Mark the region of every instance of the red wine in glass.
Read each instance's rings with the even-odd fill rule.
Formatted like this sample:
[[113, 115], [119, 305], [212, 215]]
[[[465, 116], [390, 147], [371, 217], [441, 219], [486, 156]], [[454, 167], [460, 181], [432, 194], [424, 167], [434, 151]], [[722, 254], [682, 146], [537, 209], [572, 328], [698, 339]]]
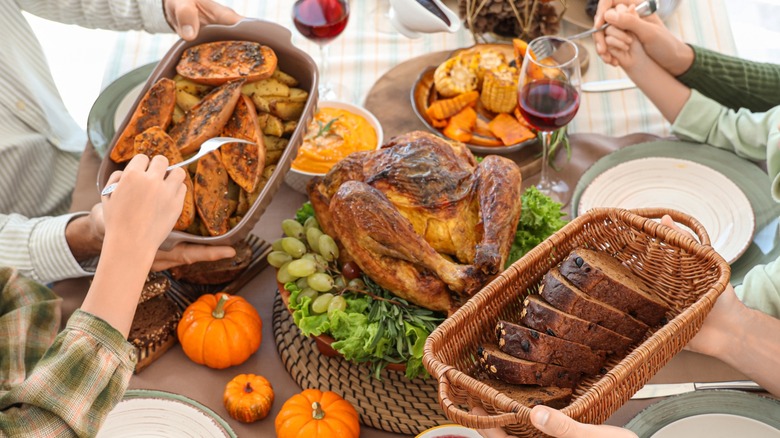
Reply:
[[294, 4], [293, 11], [293, 22], [298, 31], [305, 37], [321, 45], [328, 43], [342, 33], [347, 24], [349, 16], [349, 8], [348, 3], [344, 0], [299, 0]]
[[554, 79], [543, 79], [524, 84], [519, 93], [519, 109], [525, 119], [536, 128], [542, 131], [553, 131], [567, 125], [577, 113], [580, 100], [578, 91], [569, 83]]

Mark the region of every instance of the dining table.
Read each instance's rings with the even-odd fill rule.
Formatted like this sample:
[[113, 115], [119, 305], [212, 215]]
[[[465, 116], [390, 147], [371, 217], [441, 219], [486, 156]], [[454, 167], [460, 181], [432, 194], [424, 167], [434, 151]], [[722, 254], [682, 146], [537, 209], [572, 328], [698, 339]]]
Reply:
[[[212, 369], [189, 360], [177, 344], [146, 368], [132, 377], [129, 388], [157, 390], [182, 395], [207, 407], [224, 419], [238, 437], [274, 437], [274, 419], [285, 401], [302, 390], [301, 383], [309, 380], [289, 374], [290, 361], [307, 359], [288, 352], [283, 358], [278, 347], [279, 331], [274, 309], [278, 294], [275, 270], [267, 266], [254, 271], [237, 292], [257, 309], [263, 321], [261, 347], [246, 362], [226, 369]], [[405, 132], [426, 128], [411, 109], [410, 92], [421, 68], [443, 61], [450, 51], [475, 43], [469, 30], [425, 35], [418, 39], [410, 39], [393, 30], [387, 19], [387, 0], [352, 0], [350, 21], [345, 32], [331, 43], [330, 77], [348, 88], [350, 95], [344, 99], [363, 105], [379, 119], [386, 139]], [[583, 93], [579, 112], [569, 126], [571, 157], [559, 154], [554, 175], [575, 187], [580, 177], [600, 158], [633, 145], [670, 138], [669, 124], [638, 89], [603, 93]], [[726, 53], [735, 53], [734, 43], [721, 0], [686, 0], [666, 20], [667, 27], [686, 41]], [[226, 384], [238, 374], [260, 374], [272, 384], [275, 396], [270, 415], [255, 423], [242, 423], [231, 418], [223, 405], [223, 392]], [[135, 68], [159, 60], [177, 38], [171, 35], [152, 35], [141, 32], [126, 32], [119, 37], [111, 62], [107, 65], [104, 86], [110, 84]], [[703, 382], [746, 379], [743, 374], [717, 359], [682, 350], [651, 379], [651, 383]], [[253, 235], [269, 243], [280, 237], [282, 220], [292, 217], [307, 197], [283, 184], [252, 231]], [[292, 30], [293, 43], [316, 58], [318, 48], [295, 31], [291, 19], [292, 0], [269, 2], [225, 0], [226, 4], [245, 16], [256, 17], [282, 24]], [[71, 209], [83, 212], [99, 201], [96, 183], [100, 157], [89, 144], [83, 156]], [[89, 277], [62, 281], [54, 285], [54, 289], [63, 299], [63, 321], [80, 306], [89, 284]], [[523, 169], [523, 187], [533, 185], [538, 177], [540, 162], [538, 146], [531, 146], [509, 155]], [[590, 40], [581, 42], [589, 54], [588, 68], [583, 75], [583, 81], [620, 78], [623, 72], [600, 61]], [[629, 400], [605, 422], [620, 427], [659, 399]], [[398, 433], [375, 426], [362, 426], [361, 438], [391, 438], [415, 435], [411, 433]], [[560, 33], [567, 36], [583, 29], [566, 21], [564, 13]], [[568, 215], [573, 211], [568, 203], [562, 210]], [[448, 2], [456, 11], [458, 2]], [[452, 422], [442, 418], [441, 424]]]

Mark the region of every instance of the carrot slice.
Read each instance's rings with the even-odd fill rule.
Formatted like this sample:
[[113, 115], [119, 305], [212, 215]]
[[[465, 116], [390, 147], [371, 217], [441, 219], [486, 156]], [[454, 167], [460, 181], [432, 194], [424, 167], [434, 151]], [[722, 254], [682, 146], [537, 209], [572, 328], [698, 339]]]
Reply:
[[432, 103], [426, 110], [428, 116], [433, 119], [443, 120], [451, 117], [466, 107], [474, 105], [479, 97], [479, 93], [477, 90], [463, 93], [451, 98], [438, 100]]
[[490, 130], [506, 145], [511, 145], [534, 138], [536, 135], [521, 124], [517, 119], [510, 115], [503, 113], [496, 116], [489, 124]]
[[468, 142], [472, 137], [472, 132], [477, 120], [477, 115], [475, 110], [471, 107], [467, 106], [456, 114], [451, 117], [443, 132], [448, 137], [455, 140], [463, 142]]

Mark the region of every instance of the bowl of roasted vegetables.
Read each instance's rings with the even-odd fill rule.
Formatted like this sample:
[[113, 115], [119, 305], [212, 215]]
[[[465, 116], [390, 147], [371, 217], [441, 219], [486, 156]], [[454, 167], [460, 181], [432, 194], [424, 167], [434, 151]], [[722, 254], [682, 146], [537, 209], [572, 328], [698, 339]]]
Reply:
[[438, 135], [464, 143], [475, 153], [488, 154], [503, 154], [516, 151], [536, 142], [537, 135], [534, 129], [526, 123], [518, 109], [517, 98], [517, 81], [526, 45], [521, 39], [512, 44], [480, 44], [453, 52], [445, 61], [438, 65], [429, 67], [421, 73], [411, 90], [412, 108], [427, 128]]
[[257, 222], [281, 184], [302, 141], [305, 127], [314, 115], [318, 75], [316, 65], [307, 54], [293, 46], [290, 31], [276, 24], [259, 20], [244, 20], [232, 26], [204, 26], [195, 41], [180, 40], [174, 44], [150, 75], [124, 120], [117, 128], [101, 164], [98, 176], [98, 189], [102, 190], [112, 172], [122, 169], [135, 154], [164, 155], [172, 165], [194, 155], [205, 140], [215, 137], [233, 137], [249, 140], [252, 144], [230, 143], [187, 166], [187, 193], [182, 213], [174, 229], [163, 245], [165, 249], [183, 241], [227, 246], [245, 238]]

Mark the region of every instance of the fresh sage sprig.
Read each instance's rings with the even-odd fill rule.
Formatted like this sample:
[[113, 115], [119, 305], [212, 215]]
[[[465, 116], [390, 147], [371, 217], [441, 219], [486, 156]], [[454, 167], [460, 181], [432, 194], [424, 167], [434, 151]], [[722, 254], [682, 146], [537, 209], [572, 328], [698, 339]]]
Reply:
[[328, 133], [332, 127], [333, 123], [337, 121], [339, 117], [336, 117], [327, 122], [328, 123], [323, 125], [322, 121], [317, 120], [318, 126], [318, 131], [315, 137], [319, 137], [323, 135]]

